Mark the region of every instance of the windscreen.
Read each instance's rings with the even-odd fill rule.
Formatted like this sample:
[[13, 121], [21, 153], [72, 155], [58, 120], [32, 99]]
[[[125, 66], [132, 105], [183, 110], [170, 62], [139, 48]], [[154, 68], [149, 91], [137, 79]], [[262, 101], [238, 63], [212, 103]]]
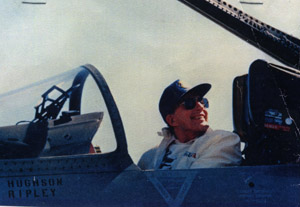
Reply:
[[[45, 149], [47, 148], [48, 152], [43, 154], [48, 156], [61, 155], [65, 155], [95, 152], [94, 147], [97, 146], [97, 151], [102, 153], [114, 151], [116, 147], [116, 142], [109, 114], [99, 88], [94, 79], [85, 68], [81, 67], [29, 85], [24, 87], [7, 92], [0, 95], [1, 106], [0, 109], [0, 129], [7, 129], [7, 126], [24, 125], [44, 119], [49, 122], [48, 129], [48, 140]], [[79, 146], [81, 144], [89, 147], [89, 151], [84, 150]], [[72, 146], [77, 149], [73, 151]], [[18, 141], [22, 141], [21, 137]]]

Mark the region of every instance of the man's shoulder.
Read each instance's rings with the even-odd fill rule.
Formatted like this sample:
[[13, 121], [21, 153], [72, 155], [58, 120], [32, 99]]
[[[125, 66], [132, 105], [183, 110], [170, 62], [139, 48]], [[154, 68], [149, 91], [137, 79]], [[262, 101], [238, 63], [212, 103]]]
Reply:
[[143, 153], [141, 157], [147, 157], [155, 154], [156, 150], [158, 149], [158, 145], [150, 149]]
[[216, 130], [213, 130], [209, 128], [207, 134], [208, 135], [218, 135], [226, 137], [229, 136], [235, 137], [239, 137], [237, 133], [236, 135], [236, 133], [224, 130], [218, 130], [220, 129]]
[[137, 165], [142, 169], [144, 170], [146, 169], [150, 169], [154, 168], [154, 159], [158, 146], [156, 146], [152, 148], [143, 153]]
[[[202, 137], [205, 139], [201, 139], [200, 137], [199, 143], [204, 142], [208, 144], [210, 143], [211, 144], [215, 143], [228, 142], [238, 143], [240, 142], [240, 138], [239, 137], [236, 133], [224, 130], [215, 130], [209, 129], [205, 135], [204, 136], [206, 137]], [[201, 140], [203, 141], [200, 141]]]

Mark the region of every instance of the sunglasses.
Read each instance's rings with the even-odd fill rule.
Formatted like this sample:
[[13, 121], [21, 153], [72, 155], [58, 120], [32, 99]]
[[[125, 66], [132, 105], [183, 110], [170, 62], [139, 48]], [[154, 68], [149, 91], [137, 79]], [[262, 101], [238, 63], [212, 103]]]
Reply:
[[197, 102], [199, 102], [203, 105], [204, 105], [205, 108], [208, 108], [209, 107], [209, 103], [207, 98], [197, 97], [193, 97], [195, 98], [188, 98], [184, 99], [182, 103], [180, 104], [183, 104], [186, 110], [190, 110], [194, 108], [195, 108]]

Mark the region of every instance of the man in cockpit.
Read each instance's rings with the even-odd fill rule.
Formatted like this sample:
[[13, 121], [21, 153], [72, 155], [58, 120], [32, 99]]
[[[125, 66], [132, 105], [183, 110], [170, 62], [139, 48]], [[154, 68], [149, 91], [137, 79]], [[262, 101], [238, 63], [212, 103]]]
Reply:
[[167, 87], [162, 94], [159, 104], [159, 109], [163, 119], [169, 127], [163, 129], [161, 135], [165, 137], [158, 146], [144, 153], [138, 163], [138, 166], [142, 169], [160, 169], [164, 170], [171, 169], [213, 168], [216, 167], [235, 166], [240, 164], [242, 159], [240, 148], [240, 140], [239, 136], [231, 132], [220, 130], [213, 130], [209, 127], [207, 107], [208, 107], [208, 101], [204, 96], [211, 89], [211, 84], [201, 84], [189, 89], [183, 86], [179, 80], [177, 80]]

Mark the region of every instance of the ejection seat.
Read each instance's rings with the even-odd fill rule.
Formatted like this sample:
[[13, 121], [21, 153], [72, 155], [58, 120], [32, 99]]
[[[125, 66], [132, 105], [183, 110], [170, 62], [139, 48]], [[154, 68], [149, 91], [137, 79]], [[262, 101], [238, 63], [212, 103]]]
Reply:
[[0, 127], [0, 159], [8, 159], [29, 158], [34, 158], [39, 156], [45, 145], [47, 137], [48, 127], [48, 122], [44, 121], [35, 123], [31, 122], [28, 124], [15, 125], [11, 126]]
[[300, 72], [296, 70], [268, 63], [262, 60], [256, 60], [251, 64], [248, 74], [241, 76], [235, 78], [233, 82], [233, 117], [234, 131], [239, 134], [241, 141], [246, 144], [243, 153], [244, 158], [243, 165], [267, 165], [293, 163], [300, 163], [300, 98], [299, 94], [300, 90]]

